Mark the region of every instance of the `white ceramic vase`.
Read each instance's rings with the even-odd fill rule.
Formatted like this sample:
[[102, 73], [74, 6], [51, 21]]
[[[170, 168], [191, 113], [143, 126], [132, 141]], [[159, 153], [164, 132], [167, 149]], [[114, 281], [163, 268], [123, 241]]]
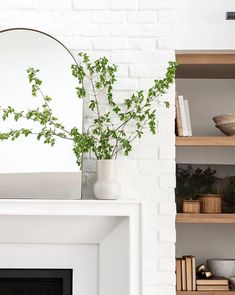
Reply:
[[120, 194], [121, 188], [120, 179], [119, 181], [120, 175], [119, 162], [116, 160], [97, 160], [96, 165], [97, 180], [96, 181], [94, 185], [94, 194], [97, 199], [110, 200], [114, 200], [118, 199]]

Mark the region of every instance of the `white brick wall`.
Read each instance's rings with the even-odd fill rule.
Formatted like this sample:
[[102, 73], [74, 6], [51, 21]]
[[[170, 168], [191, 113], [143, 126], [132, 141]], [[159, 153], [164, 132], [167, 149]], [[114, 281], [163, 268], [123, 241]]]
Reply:
[[[168, 60], [174, 59], [173, 45], [174, 41], [174, 0], [19, 0], [0, 0], [0, 29], [12, 27], [29, 27], [45, 31], [57, 37], [74, 52], [85, 51], [95, 58], [105, 55], [120, 66], [118, 74], [120, 78], [116, 86], [118, 103], [132, 90], [149, 87], [154, 78], [163, 76]], [[140, 200], [144, 203], [143, 226], [143, 254], [143, 295], [172, 295], [175, 291], [174, 263], [175, 249], [175, 208], [174, 197], [175, 175], [174, 120], [174, 108], [173, 103], [169, 111], [162, 107], [158, 110], [159, 128], [158, 136], [145, 135], [143, 140], [137, 142], [132, 153], [124, 170], [122, 199]], [[84, 164], [89, 185], [84, 185], [84, 194], [89, 197], [95, 177], [94, 167], [95, 161], [91, 159]], [[174, 89], [167, 97], [169, 101], [174, 102]], [[85, 120], [88, 122], [89, 118], [85, 113]]]

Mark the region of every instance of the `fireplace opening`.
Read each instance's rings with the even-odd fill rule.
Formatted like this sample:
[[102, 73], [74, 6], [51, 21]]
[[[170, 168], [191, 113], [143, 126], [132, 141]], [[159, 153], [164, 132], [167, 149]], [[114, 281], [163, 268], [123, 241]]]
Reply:
[[72, 269], [0, 269], [0, 294], [3, 295], [72, 295]]

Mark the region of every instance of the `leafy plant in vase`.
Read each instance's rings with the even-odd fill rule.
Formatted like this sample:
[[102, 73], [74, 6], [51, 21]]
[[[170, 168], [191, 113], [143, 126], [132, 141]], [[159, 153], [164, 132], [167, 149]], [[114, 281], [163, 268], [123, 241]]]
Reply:
[[[28, 110], [15, 110], [13, 106], [1, 107], [2, 119], [5, 120], [12, 117], [15, 121], [24, 120], [28, 120], [34, 122], [39, 123], [41, 127], [40, 131], [36, 132], [32, 129], [26, 128], [22, 128], [0, 133], [0, 140], [15, 140], [22, 136], [35, 136], [37, 140], [43, 140], [44, 143], [53, 146], [58, 138], [72, 141], [73, 145], [73, 151], [76, 157], [77, 164], [81, 165], [83, 153], [93, 153], [97, 160], [97, 181], [94, 186], [94, 192], [96, 197], [102, 199], [116, 199], [120, 191], [120, 185], [117, 181], [117, 169], [116, 160], [119, 153], [128, 156], [132, 149], [132, 144], [135, 139], [141, 138], [146, 128], [154, 135], [156, 132], [156, 111], [158, 104], [159, 98], [165, 94], [174, 80], [176, 66], [174, 62], [169, 62], [165, 78], [159, 80], [155, 80], [152, 87], [145, 93], [143, 90], [137, 91], [127, 98], [123, 99], [123, 104], [120, 105], [115, 102], [113, 94], [113, 86], [116, 80], [116, 76], [117, 66], [109, 63], [108, 59], [104, 57], [91, 62], [89, 56], [84, 53], [79, 53], [80, 63], [71, 66], [73, 76], [77, 79], [78, 83], [76, 90], [78, 98], [83, 99], [89, 110], [92, 114], [92, 119], [91, 124], [80, 133], [76, 127], [68, 130], [58, 118], [54, 115], [50, 105], [52, 98], [44, 94], [41, 88], [42, 82], [38, 77], [39, 69], [30, 68], [27, 70], [28, 74], [29, 82], [32, 86], [32, 96], [40, 96], [43, 100], [40, 108]], [[169, 101], [163, 101], [166, 107], [169, 108]], [[104, 104], [109, 106], [104, 110]]]

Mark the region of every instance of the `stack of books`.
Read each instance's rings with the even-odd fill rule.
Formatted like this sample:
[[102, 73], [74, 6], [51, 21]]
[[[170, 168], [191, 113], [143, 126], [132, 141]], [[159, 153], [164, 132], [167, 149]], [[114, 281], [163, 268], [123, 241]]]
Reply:
[[192, 136], [192, 131], [190, 115], [189, 109], [189, 105], [188, 100], [184, 99], [185, 98], [181, 95], [177, 96], [176, 95], [176, 100], [175, 104], [176, 108], [176, 135], [179, 136]]
[[179, 291], [196, 291], [196, 264], [195, 257], [193, 256], [184, 256], [181, 258], [176, 258], [176, 290]]
[[229, 289], [229, 283], [228, 279], [221, 277], [213, 277], [209, 279], [197, 279], [196, 283], [197, 285], [197, 290], [200, 291], [228, 291]]

